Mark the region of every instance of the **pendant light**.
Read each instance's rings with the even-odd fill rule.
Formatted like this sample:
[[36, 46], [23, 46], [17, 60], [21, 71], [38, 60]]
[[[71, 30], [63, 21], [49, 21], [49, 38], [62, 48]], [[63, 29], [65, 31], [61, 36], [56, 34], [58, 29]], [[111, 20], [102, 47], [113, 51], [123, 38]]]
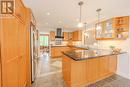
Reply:
[[102, 29], [100, 25], [100, 13], [102, 9], [100, 8], [96, 10], [98, 15], [98, 22], [96, 28], [96, 30], [101, 30]]
[[87, 23], [84, 23], [85, 27], [84, 35], [88, 37], [87, 27]]
[[82, 6], [84, 3], [85, 2], [81, 1], [77, 4], [80, 6], [80, 16], [79, 20], [78, 27], [81, 27], [79, 28], [83, 27], [82, 18]]

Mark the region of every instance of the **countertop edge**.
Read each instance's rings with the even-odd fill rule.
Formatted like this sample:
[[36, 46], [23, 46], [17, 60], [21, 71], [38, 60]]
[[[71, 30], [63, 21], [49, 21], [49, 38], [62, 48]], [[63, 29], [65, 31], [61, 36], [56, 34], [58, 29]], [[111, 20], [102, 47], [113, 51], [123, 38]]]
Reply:
[[68, 55], [62, 51], [62, 53], [66, 56], [67, 56], [76, 61], [81, 61], [91, 59], [95, 58], [108, 56], [117, 55], [124, 54], [128, 52], [124, 52], [117, 54], [111, 54], [98, 56], [94, 56], [85, 58], [79, 59], [78, 58], [76, 59], [73, 57], [69, 55]]

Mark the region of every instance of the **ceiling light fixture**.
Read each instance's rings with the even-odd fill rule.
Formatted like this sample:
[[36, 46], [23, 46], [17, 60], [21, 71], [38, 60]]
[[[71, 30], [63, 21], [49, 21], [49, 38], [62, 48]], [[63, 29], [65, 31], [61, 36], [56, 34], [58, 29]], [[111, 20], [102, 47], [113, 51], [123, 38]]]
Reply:
[[87, 23], [84, 23], [85, 27], [84, 35], [88, 38], [89, 36], [87, 30]]
[[48, 12], [45, 14], [49, 16], [51, 14]]
[[45, 23], [47, 25], [50, 23], [47, 23], [49, 22]]
[[100, 8], [96, 10], [98, 15], [98, 22], [96, 28], [97, 30], [101, 30], [100, 21], [100, 13], [102, 9]]
[[79, 20], [78, 27], [81, 27], [79, 28], [83, 27], [82, 18], [82, 6], [84, 3], [85, 2], [81, 1], [77, 4], [80, 6], [80, 16]]
[[61, 24], [63, 22], [61, 21], [57, 22]]

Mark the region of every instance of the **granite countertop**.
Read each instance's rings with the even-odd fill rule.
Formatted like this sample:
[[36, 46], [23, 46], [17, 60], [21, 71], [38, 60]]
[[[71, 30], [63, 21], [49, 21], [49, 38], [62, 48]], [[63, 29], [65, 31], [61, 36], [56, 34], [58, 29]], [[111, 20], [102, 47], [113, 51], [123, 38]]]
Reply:
[[85, 47], [82, 46], [67, 46], [69, 47], [73, 47], [77, 48], [86, 49], [86, 50], [90, 48], [88, 47], [83, 46]]
[[125, 53], [127, 52], [121, 52], [117, 54], [114, 54], [112, 51], [108, 50], [98, 50], [100, 49], [96, 50], [94, 50], [88, 49], [90, 50], [75, 50], [63, 51], [62, 53], [67, 56], [71, 58], [76, 61], [84, 60], [92, 58], [102, 57], [105, 56], [116, 55]]
[[62, 45], [51, 45], [51, 47], [71, 47], [84, 49], [86, 50], [90, 48], [86, 47], [76, 46], [74, 46]]

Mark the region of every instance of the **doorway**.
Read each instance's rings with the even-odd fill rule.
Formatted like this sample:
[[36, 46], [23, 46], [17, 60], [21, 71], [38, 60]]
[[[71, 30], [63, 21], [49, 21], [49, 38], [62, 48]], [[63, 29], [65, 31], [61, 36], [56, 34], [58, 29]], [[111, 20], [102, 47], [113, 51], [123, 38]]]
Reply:
[[40, 47], [41, 53], [45, 53], [45, 52], [49, 53], [49, 34], [40, 34]]

